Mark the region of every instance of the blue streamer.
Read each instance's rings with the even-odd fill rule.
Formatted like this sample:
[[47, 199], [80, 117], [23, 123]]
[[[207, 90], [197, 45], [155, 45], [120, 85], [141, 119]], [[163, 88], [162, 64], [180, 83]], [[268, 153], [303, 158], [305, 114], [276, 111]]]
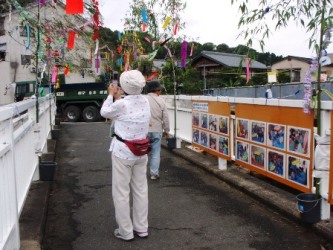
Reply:
[[141, 11], [142, 17], [143, 22], [146, 23], [148, 22], [147, 14], [146, 9], [142, 9]]
[[26, 31], [27, 37], [26, 44], [25, 45], [26, 49], [29, 49], [30, 45], [30, 27], [28, 23], [24, 26], [26, 27]]

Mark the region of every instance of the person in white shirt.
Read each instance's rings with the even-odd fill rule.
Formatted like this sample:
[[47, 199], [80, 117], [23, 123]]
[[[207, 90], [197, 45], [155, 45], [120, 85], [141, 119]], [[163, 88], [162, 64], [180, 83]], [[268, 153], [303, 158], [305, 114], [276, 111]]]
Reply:
[[160, 159], [161, 143], [162, 137], [168, 138], [170, 128], [169, 125], [169, 120], [168, 111], [166, 105], [164, 101], [160, 96], [161, 92], [163, 88], [159, 82], [160, 81], [151, 81], [147, 83], [147, 98], [150, 104], [151, 114], [151, 120], [149, 126], [149, 131], [148, 136], [151, 140], [151, 151], [149, 154], [149, 160], [150, 175], [152, 180], [158, 180], [160, 177], [159, 171], [160, 163]]
[[[128, 241], [134, 239], [134, 234], [142, 238], [148, 237], [148, 200], [147, 169], [148, 155], [138, 156], [134, 155], [124, 143], [115, 137], [111, 142], [110, 148], [112, 163], [112, 195], [115, 208], [115, 217], [119, 228], [115, 229], [114, 234], [117, 238]], [[120, 98], [120, 94], [115, 95], [116, 89], [113, 83], [108, 87], [109, 95], [103, 104], [100, 112], [103, 117], [114, 120], [114, 131], [116, 135], [125, 140], [135, 140], [147, 138], [151, 114], [148, 100], [141, 94], [142, 90], [146, 83], [145, 79], [141, 72], [137, 70], [130, 70], [122, 73], [120, 77], [120, 85], [125, 96], [124, 98]], [[130, 195], [132, 195], [133, 205], [132, 218], [131, 220]], [[113, 102], [114, 96], [117, 101]]]
[[271, 88], [271, 84], [266, 84], [265, 87], [266, 87], [265, 96], [266, 99], [270, 99], [274, 97], [273, 96]]

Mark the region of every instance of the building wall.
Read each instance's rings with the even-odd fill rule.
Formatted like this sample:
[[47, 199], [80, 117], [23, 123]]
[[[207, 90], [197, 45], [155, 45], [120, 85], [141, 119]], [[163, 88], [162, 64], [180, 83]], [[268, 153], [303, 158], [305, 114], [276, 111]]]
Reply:
[[[101, 73], [101, 68], [97, 71], [95, 67], [95, 57], [92, 38], [92, 29], [91, 24], [87, 25], [87, 20], [78, 17], [74, 15], [65, 15], [65, 10], [59, 3], [55, 9], [48, 4], [40, 8], [40, 20], [43, 25], [47, 25], [47, 23], [59, 23], [59, 27], [63, 26], [63, 30], [57, 30], [51, 29], [48, 34], [51, 38], [51, 46], [53, 50], [60, 47], [59, 40], [64, 39], [63, 47], [64, 57], [63, 63], [69, 62], [76, 66], [65, 78], [66, 83], [89, 82], [95, 82], [97, 75]], [[30, 46], [26, 49], [26, 37], [20, 35], [20, 26], [22, 19], [20, 13], [16, 11], [11, 13], [11, 17], [6, 16], [4, 24], [6, 34], [0, 37], [0, 43], [3, 44], [5, 43], [6, 53], [5, 61], [0, 61], [0, 70], [1, 74], [0, 81], [0, 105], [11, 103], [14, 99], [14, 91], [4, 95], [4, 88], [14, 82], [27, 81], [36, 80], [35, 56], [37, 43], [36, 37], [30, 37]], [[67, 47], [67, 43], [68, 29], [81, 27], [83, 26], [84, 31], [90, 32], [88, 36], [76, 36], [74, 49], [70, 50]], [[37, 20], [37, 5], [24, 8], [26, 12], [33, 20]], [[83, 58], [93, 62], [86, 68], [80, 68], [80, 60]], [[22, 55], [31, 56], [31, 63], [24, 65], [21, 59]], [[46, 68], [46, 73], [49, 72], [52, 74], [52, 68], [54, 64], [54, 58], [51, 58], [50, 68]], [[41, 34], [41, 45], [45, 54], [45, 36]], [[65, 68], [60, 66], [58, 73], [62, 74]], [[84, 77], [82, 77], [82, 70], [84, 70]], [[41, 69], [39, 59], [39, 71]]]

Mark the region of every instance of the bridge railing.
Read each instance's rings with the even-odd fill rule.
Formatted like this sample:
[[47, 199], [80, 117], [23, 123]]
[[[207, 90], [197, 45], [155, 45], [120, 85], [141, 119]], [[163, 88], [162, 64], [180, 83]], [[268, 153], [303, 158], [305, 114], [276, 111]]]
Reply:
[[[50, 136], [50, 132], [54, 123], [56, 109], [54, 99], [52, 95], [38, 98], [38, 105], [36, 99], [32, 99], [0, 107], [0, 249], [20, 249], [19, 226], [19, 217], [22, 211], [32, 181], [39, 180], [39, 160], [42, 153], [47, 151], [47, 140]], [[36, 111], [38, 106], [38, 116]]]
[[[328, 219], [330, 215], [330, 204], [333, 204], [333, 174], [329, 170], [333, 160], [332, 154], [330, 160], [331, 162], [325, 171], [315, 166], [315, 135], [318, 128], [314, 126], [314, 111], [307, 115], [303, 111], [303, 100], [272, 99], [268, 100], [264, 98], [240, 98], [221, 96], [191, 96], [179, 95], [175, 96], [163, 95], [169, 109], [170, 125], [170, 134], [176, 134], [178, 148], [181, 139], [211, 154], [217, 156], [219, 160], [219, 168], [223, 169], [220, 165], [227, 166], [226, 161], [233, 161], [237, 164], [250, 169], [282, 183], [304, 192], [317, 192], [314, 178], [321, 178], [319, 191], [322, 197], [321, 212], [321, 219]], [[333, 110], [332, 101], [321, 101], [321, 126], [322, 136], [330, 136], [332, 142], [331, 125], [333, 121]], [[228, 128], [225, 133], [217, 127], [209, 127], [210, 120], [226, 123]], [[277, 145], [273, 136], [271, 136], [279, 126], [282, 137], [283, 145]], [[259, 128], [265, 131], [261, 141], [255, 136]], [[303, 144], [301, 148], [300, 140], [293, 138], [293, 133], [298, 133], [302, 138]], [[283, 162], [282, 167], [274, 162], [274, 157], [278, 157]], [[301, 170], [305, 171], [302, 176], [294, 176]], [[245, 135], [238, 133], [244, 126]], [[245, 151], [246, 160], [241, 154]], [[299, 162], [307, 165], [301, 166]], [[204, 121], [206, 125], [202, 126]]]

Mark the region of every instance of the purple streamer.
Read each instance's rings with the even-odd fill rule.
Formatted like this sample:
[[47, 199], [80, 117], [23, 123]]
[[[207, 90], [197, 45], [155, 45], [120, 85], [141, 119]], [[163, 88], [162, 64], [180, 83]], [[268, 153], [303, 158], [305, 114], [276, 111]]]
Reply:
[[181, 49], [181, 67], [184, 68], [186, 67], [187, 50], [187, 42], [185, 41], [183, 41]]

